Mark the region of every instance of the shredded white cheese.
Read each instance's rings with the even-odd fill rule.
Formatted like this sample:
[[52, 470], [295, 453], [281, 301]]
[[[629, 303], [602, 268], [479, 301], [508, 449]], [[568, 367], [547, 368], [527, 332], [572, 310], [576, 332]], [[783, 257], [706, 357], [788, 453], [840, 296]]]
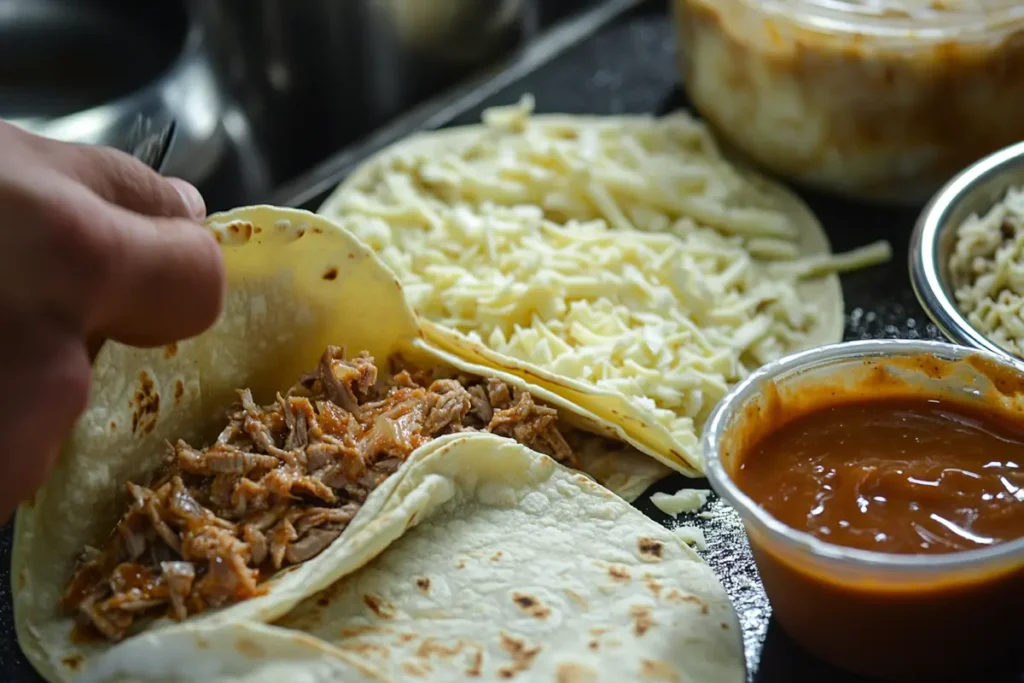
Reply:
[[673, 494], [658, 492], [651, 495], [651, 502], [660, 510], [667, 515], [676, 516], [683, 513], [697, 512], [707, 501], [710, 494], [709, 490], [695, 489], [682, 489]]
[[672, 529], [672, 532], [685, 542], [699, 550], [706, 550], [707, 546], [705, 535], [700, 528], [692, 526], [679, 526]]
[[1010, 189], [1004, 199], [982, 216], [971, 215], [957, 229], [955, 245], [949, 263], [957, 304], [972, 326], [1005, 350], [1019, 357], [1024, 357], [1024, 187]]
[[[788, 219], [722, 157], [704, 125], [682, 112], [660, 118], [610, 119], [571, 116], [531, 119], [532, 99], [525, 98], [518, 106], [487, 110], [480, 133], [452, 139], [451, 146], [401, 146], [327, 210], [361, 218], [350, 225], [400, 278], [409, 301], [420, 315], [465, 334], [501, 353], [625, 395], [663, 424], [685, 451], [695, 454], [702, 423], [730, 386], [758, 366], [806, 343], [822, 313], [812, 303], [801, 299], [795, 287], [800, 278], [857, 264], [835, 259], [798, 260], [798, 234]], [[878, 259], [876, 250], [864, 263]]]

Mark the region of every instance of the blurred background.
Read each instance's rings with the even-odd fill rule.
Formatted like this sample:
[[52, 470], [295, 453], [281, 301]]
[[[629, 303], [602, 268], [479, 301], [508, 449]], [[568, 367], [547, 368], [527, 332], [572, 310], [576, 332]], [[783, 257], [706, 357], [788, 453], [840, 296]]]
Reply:
[[177, 135], [164, 171], [199, 185], [211, 211], [264, 200], [277, 188], [417, 104], [497, 64], [560, 21], [604, 0], [145, 0], [0, 0], [0, 116], [35, 132], [64, 140], [122, 146], [132, 121], [141, 113], [158, 124], [172, 116], [177, 122]]

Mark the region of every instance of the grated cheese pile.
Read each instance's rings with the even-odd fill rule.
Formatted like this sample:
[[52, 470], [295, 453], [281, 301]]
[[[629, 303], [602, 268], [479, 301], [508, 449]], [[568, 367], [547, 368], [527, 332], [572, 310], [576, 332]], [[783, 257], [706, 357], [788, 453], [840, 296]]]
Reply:
[[677, 516], [683, 513], [693, 513], [698, 511], [706, 504], [710, 494], [710, 490], [684, 488], [673, 494], [669, 494], [662, 492], [655, 492], [650, 499], [655, 506], [664, 513], [671, 516]]
[[728, 387], [758, 366], [793, 349], [816, 343], [823, 311], [797, 291], [799, 279], [888, 259], [888, 244], [876, 245], [843, 260], [799, 259], [799, 236], [790, 221], [752, 184], [723, 159], [706, 128], [683, 112], [660, 118], [607, 119], [575, 117], [530, 118], [532, 103], [527, 97], [519, 106], [488, 110], [483, 129], [429, 145], [405, 144], [365, 177], [358, 177], [329, 210], [370, 219], [352, 222], [356, 233], [399, 275], [412, 306], [424, 317], [459, 331], [501, 353], [540, 365], [558, 374], [621, 392], [662, 422], [688, 454], [695, 455], [699, 428]]
[[1004, 199], [983, 216], [972, 215], [957, 229], [955, 245], [949, 263], [957, 304], [972, 326], [1002, 348], [1019, 357], [1024, 357], [1024, 187], [1010, 189]]
[[672, 528], [672, 532], [684, 542], [698, 550], [703, 551], [707, 549], [707, 544], [704, 532], [700, 527], [683, 525]]

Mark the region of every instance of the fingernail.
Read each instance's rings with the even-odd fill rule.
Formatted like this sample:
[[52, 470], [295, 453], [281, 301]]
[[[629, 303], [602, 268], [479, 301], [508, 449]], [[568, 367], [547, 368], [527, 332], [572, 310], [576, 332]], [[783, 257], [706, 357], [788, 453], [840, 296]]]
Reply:
[[200, 192], [191, 184], [179, 178], [167, 178], [168, 182], [173, 185], [188, 208], [191, 216], [197, 220], [203, 220], [206, 216], [206, 209], [205, 202]]

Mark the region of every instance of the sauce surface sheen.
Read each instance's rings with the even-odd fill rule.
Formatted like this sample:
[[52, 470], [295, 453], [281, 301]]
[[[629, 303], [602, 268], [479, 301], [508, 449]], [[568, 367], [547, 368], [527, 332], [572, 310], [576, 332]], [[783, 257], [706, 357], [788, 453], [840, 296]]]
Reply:
[[1024, 536], [1024, 425], [958, 402], [911, 397], [851, 402], [832, 406], [797, 417], [759, 441], [742, 456], [735, 479], [740, 488], [775, 517], [791, 527], [839, 545], [873, 551], [906, 554], [946, 553], [987, 547]]

